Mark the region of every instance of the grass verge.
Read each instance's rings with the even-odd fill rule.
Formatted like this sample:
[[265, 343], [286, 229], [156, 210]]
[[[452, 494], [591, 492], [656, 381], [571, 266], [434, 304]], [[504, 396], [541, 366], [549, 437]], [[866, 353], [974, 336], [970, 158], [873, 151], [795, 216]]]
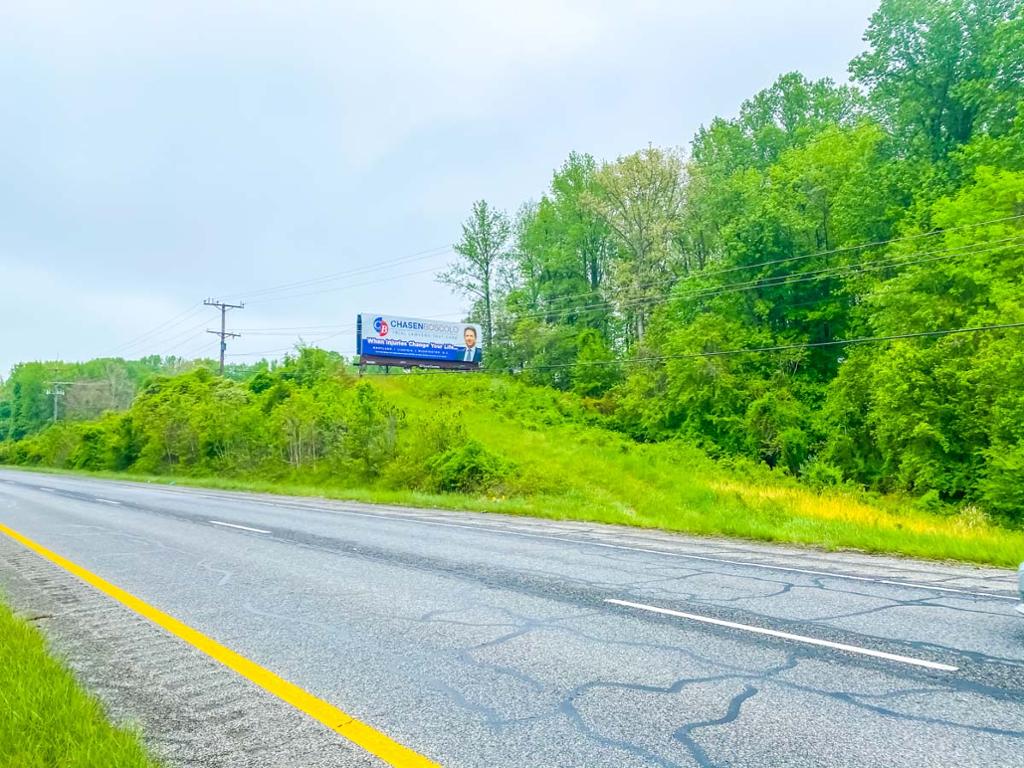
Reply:
[[[231, 392], [249, 405], [233, 443], [226, 439], [226, 407], [184, 400], [173, 407], [139, 406], [117, 425], [63, 425], [29, 440], [25, 455], [48, 467], [91, 466], [81, 460], [125, 444], [125, 434], [149, 451], [146, 461], [133, 458], [128, 472], [98, 472], [98, 476], [220, 488], [585, 521], [810, 546], [828, 550], [851, 550], [1014, 567], [1024, 558], [1024, 529], [1005, 527], [976, 507], [928, 506], [922, 502], [840, 486], [816, 491], [788, 476], [748, 460], [715, 461], [696, 447], [679, 441], [642, 444], [609, 427], [609, 420], [576, 397], [494, 376], [374, 376], [370, 384], [395, 416], [392, 447], [386, 452], [376, 449], [371, 428], [360, 427], [373, 397], [346, 398], [349, 388], [326, 389], [322, 403], [307, 393], [294, 402], [304, 407], [283, 421], [264, 413], [246, 389]], [[333, 450], [311, 460], [291, 450], [329, 437], [320, 422], [353, 431], [355, 454], [340, 439]], [[473, 482], [449, 482], [448, 468], [454, 466]], [[201, 420], [217, 414], [209, 435], [194, 425]], [[463, 493], [440, 493], [441, 488], [463, 488]], [[188, 380], [188, 386], [202, 390], [206, 383]], [[98, 461], [93, 467], [117, 465]]]
[[107, 719], [100, 703], [81, 688], [70, 672], [48, 653], [42, 635], [27, 622], [15, 616], [7, 606], [0, 601], [0, 765], [19, 768], [156, 768], [159, 764], [147, 755], [138, 734], [112, 725]]
[[[918, 510], [888, 498], [874, 505], [854, 492], [831, 491], [820, 494], [798, 486], [768, 481], [739, 480], [734, 476], [701, 476], [699, 485], [691, 478], [689, 484], [679, 485], [670, 471], [662, 471], [656, 456], [639, 459], [638, 477], [618, 476], [613, 471], [592, 470], [589, 486], [569, 488], [565, 493], [506, 496], [425, 493], [419, 491], [335, 486], [328, 484], [173, 475], [149, 475], [106, 471], [94, 472], [16, 467], [23, 470], [149, 483], [432, 508], [613, 524], [703, 536], [721, 536], [758, 541], [792, 544], [828, 551], [855, 551], [1014, 568], [1024, 559], [1024, 533], [961, 515], [939, 515]], [[679, 463], [666, 458], [670, 469]]]

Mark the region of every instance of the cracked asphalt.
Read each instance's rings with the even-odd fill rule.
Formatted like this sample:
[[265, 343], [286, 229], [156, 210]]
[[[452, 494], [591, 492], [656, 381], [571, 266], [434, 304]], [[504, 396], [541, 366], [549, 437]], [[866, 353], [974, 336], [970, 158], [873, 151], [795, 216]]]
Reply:
[[[1018, 766], [1024, 753], [1024, 618], [1015, 613], [1012, 571], [682, 536], [614, 527], [116, 482], [1, 470], [0, 521], [447, 767], [626, 768], [652, 766]], [[371, 766], [381, 762], [7, 538], [0, 536], [0, 583], [16, 608], [37, 622], [87, 685], [103, 698], [116, 719], [141, 724], [153, 749], [175, 766]], [[730, 623], [730, 627], [606, 603], [611, 598]], [[954, 672], [864, 655], [858, 649], [955, 667]], [[745, 626], [785, 633], [786, 637], [752, 633]], [[791, 635], [852, 648], [809, 644]]]

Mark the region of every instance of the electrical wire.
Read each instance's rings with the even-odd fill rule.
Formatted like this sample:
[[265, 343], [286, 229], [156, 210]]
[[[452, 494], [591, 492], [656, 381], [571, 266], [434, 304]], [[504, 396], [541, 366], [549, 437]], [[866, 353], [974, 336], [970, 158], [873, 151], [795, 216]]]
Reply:
[[[584, 305], [514, 314], [516, 320], [550, 317], [554, 315], [585, 312], [593, 310], [630, 307], [672, 300], [705, 300], [730, 293], [786, 286], [834, 276], [852, 276], [882, 269], [897, 268], [946, 260], [963, 255], [978, 255], [1019, 243], [1024, 242], [1024, 234], [984, 243], [974, 243], [951, 248], [924, 252], [921, 259], [884, 258], [856, 264], [838, 265], [809, 272], [789, 273], [687, 292], [652, 295], [623, 302], [607, 299]], [[290, 331], [312, 331], [332, 329], [355, 331], [355, 324], [322, 325], [237, 329], [249, 335], [291, 335]], [[444, 315], [430, 316], [424, 319], [443, 319], [453, 317], [461, 317], [463, 313], [449, 313]], [[663, 284], [663, 280], [650, 284]], [[559, 301], [569, 297], [559, 297]]]
[[738, 293], [769, 288], [778, 288], [833, 276], [852, 276], [882, 269], [895, 268], [950, 259], [963, 255], [975, 255], [1001, 249], [1020, 242], [1024, 242], [1024, 235], [984, 244], [973, 244], [950, 249], [927, 252], [942, 255], [914, 260], [883, 259], [855, 265], [842, 265], [806, 273], [792, 273], [751, 281], [743, 281], [713, 288], [700, 289], [688, 292], [664, 293], [623, 301], [606, 299], [586, 305], [518, 314], [514, 315], [516, 320], [547, 317], [601, 310], [611, 310], [679, 300], [706, 300], [730, 293]]
[[209, 324], [204, 319], [204, 321], [180, 334], [166, 343], [174, 345], [169, 348], [165, 349], [164, 356], [173, 355], [183, 348], [189, 345], [194, 341], [200, 338], [206, 338], [206, 331], [205, 326]]
[[[929, 338], [971, 333], [980, 333], [1024, 328], [1024, 322], [1013, 322], [980, 326], [945, 329], [878, 336], [825, 341], [776, 345], [750, 348], [742, 348], [670, 355], [657, 355], [601, 361], [575, 361], [571, 363], [540, 365], [524, 365], [514, 371], [521, 372], [574, 368], [586, 366], [608, 366], [633, 365], [653, 362], [729, 356], [744, 354], [757, 354], [829, 347], [840, 347], [921, 338]], [[442, 369], [427, 369], [416, 371], [416, 375], [446, 374], [453, 372]], [[507, 371], [491, 371], [482, 369], [478, 371], [455, 371], [503, 375]], [[364, 375], [385, 375], [367, 371]]]
[[[926, 258], [916, 259], [880, 259], [865, 264], [843, 265], [811, 272], [775, 276], [774, 282], [756, 281], [739, 282], [717, 288], [672, 296], [672, 300], [688, 299], [705, 300], [729, 293], [786, 286], [836, 276], [853, 276], [883, 269], [898, 268], [950, 259], [964, 255], [976, 255], [1002, 249], [1011, 245], [1024, 241], [1023, 235], [990, 242], [981, 247], [974, 244], [950, 249], [925, 252], [934, 254]], [[337, 332], [314, 339], [310, 343], [317, 344], [356, 329], [352, 326], [321, 326], [320, 328], [342, 328]], [[638, 299], [631, 302], [619, 303], [617, 307], [634, 306], [640, 303], [653, 303], [665, 301], [665, 296]], [[589, 306], [571, 308], [572, 312], [577, 313], [591, 309], [615, 306], [613, 301], [603, 301]], [[518, 314], [516, 320], [536, 316], [549, 317], [553, 312]], [[289, 351], [295, 347], [290, 347], [257, 353], [236, 353], [241, 354], [266, 354]], [[818, 303], [835, 297], [826, 296], [811, 302], [803, 302], [800, 304]], [[306, 326], [304, 330], [316, 330], [317, 326]]]
[[345, 270], [314, 278], [291, 282], [243, 293], [239, 298], [244, 299], [263, 296], [341, 279], [347, 277], [371, 273], [419, 260], [445, 255], [452, 251], [451, 246], [444, 246], [422, 251], [403, 257], [393, 259], [370, 266]]
[[741, 265], [702, 274], [722, 274], [747, 269], [751, 269], [821, 256], [825, 256], [849, 252], [920, 239], [972, 228], [1022, 219], [1024, 214], [1017, 214], [989, 220], [928, 231], [924, 233], [898, 237], [856, 245], [766, 261], [749, 265]]
[[842, 346], [944, 336], [971, 333], [975, 333], [1024, 328], [1024, 322], [1015, 322], [990, 325], [905, 333], [889, 335], [825, 341], [777, 345], [752, 348], [744, 348], [672, 355], [656, 355], [613, 361], [578, 361], [573, 363], [544, 366], [527, 366], [522, 370], [537, 370], [551, 368], [620, 363], [635, 364], [668, 360], [676, 360], [728, 356], [742, 354], [774, 352]]
[[[701, 278], [843, 253], [847, 253], [899, 243], [933, 237], [952, 232], [1023, 219], [1024, 213], [998, 218], [849, 246], [719, 269], [703, 270], [695, 276]], [[243, 294], [240, 298], [259, 297], [319, 284], [353, 276], [370, 273], [418, 260], [445, 255], [453, 250], [450, 246], [441, 246], [372, 265], [259, 289]], [[109, 356], [127, 351], [153, 341], [172, 329], [184, 323], [203, 306], [197, 303], [139, 335], [128, 340], [113, 349]], [[610, 299], [590, 304], [558, 310], [553, 309], [518, 315], [518, 319], [572, 313], [616, 306]], [[779, 281], [780, 276], [775, 276], [772, 283], [748, 281], [751, 291], [763, 287], [774, 287], [806, 281], [813, 273], [807, 273], [790, 280]], [[739, 290], [743, 283], [706, 290], [712, 293], [692, 294], [690, 298], [708, 298]], [[339, 289], [326, 289], [319, 291], [291, 294], [270, 299], [257, 299], [256, 304], [329, 293]], [[346, 287], [361, 287], [434, 271], [430, 269], [397, 275], [379, 280], [354, 284]], [[635, 306], [669, 299], [668, 294], [617, 303], [618, 307]], [[831, 269], [868, 271], [864, 264], [820, 270], [821, 275], [838, 274]], [[641, 284], [641, 288], [679, 283], [680, 279], [675, 277]], [[555, 298], [560, 302], [594, 295], [594, 290]], [[430, 318], [462, 317], [462, 313], [449, 313]], [[905, 266], [915, 262], [908, 261], [894, 266]], [[309, 326], [301, 330], [315, 330], [318, 326]], [[171, 342], [180, 337], [176, 333]]]
[[290, 294], [283, 296], [274, 296], [249, 302], [248, 305], [258, 305], [330, 293], [334, 293], [345, 290], [388, 282], [407, 277], [420, 275], [435, 272], [436, 268], [432, 267], [426, 269], [385, 277], [377, 280], [348, 284], [344, 286], [296, 294]]
[[[804, 273], [790, 273], [687, 292], [640, 297], [627, 301], [603, 300], [580, 306], [543, 310], [515, 315], [516, 319], [542, 318], [605, 309], [622, 309], [673, 300], [707, 300], [730, 293], [777, 288], [837, 276], [853, 276], [881, 269], [898, 268], [952, 258], [957, 256], [985, 253], [1020, 241], [1021, 237], [1008, 237], [1001, 240], [970, 244], [926, 253], [919, 259], [883, 258], [851, 265], [838, 265]], [[1024, 214], [1020, 214], [895, 238], [715, 270], [704, 270], [693, 277], [700, 278], [849, 252], [936, 236], [944, 233], [1021, 219]], [[370, 273], [419, 259], [436, 257], [451, 250], [439, 247], [371, 266], [270, 287], [248, 293], [243, 296], [270, 296], [274, 293], [318, 284], [350, 276]], [[194, 305], [187, 310], [127, 342], [117, 349], [127, 349], [140, 344], [186, 321], [201, 305]], [[341, 329], [336, 333], [316, 339], [311, 343], [318, 343], [354, 329], [353, 325], [298, 326], [290, 328], [246, 329], [247, 335], [278, 335], [276, 331], [306, 331]], [[362, 287], [434, 271], [427, 269], [349, 285], [345, 288]], [[305, 297], [334, 291], [339, 289], [325, 289], [258, 300], [257, 304]], [[678, 278], [650, 281], [645, 286], [679, 284]], [[571, 298], [591, 296], [596, 292], [592, 291], [559, 297], [555, 301], [563, 302]], [[461, 313], [449, 313], [430, 318], [461, 317]], [[177, 334], [169, 339], [172, 343], [182, 336]], [[236, 355], [265, 354], [261, 353], [232, 353]], [[266, 352], [289, 351], [285, 348]], [[195, 329], [186, 329], [186, 335]]]
[[[966, 229], [1017, 220], [1024, 219], [1024, 214], [1014, 215], [941, 229], [932, 230], [928, 232], [893, 238], [834, 249], [814, 252], [719, 269], [703, 269], [691, 275], [680, 277], [659, 278], [639, 285], [641, 289], [661, 285], [673, 285], [686, 279], [707, 277], [797, 261], [872, 248], [890, 244], [926, 238]], [[594, 288], [587, 291], [556, 297], [558, 301], [585, 297], [594, 295], [600, 289]]]
[[155, 335], [161, 335], [160, 332], [182, 324], [202, 306], [201, 302], [198, 302], [182, 312], [160, 323], [156, 326], [145, 332], [115, 347], [108, 356], [112, 356], [117, 353], [126, 351], [137, 346], [144, 341], [150, 339]]

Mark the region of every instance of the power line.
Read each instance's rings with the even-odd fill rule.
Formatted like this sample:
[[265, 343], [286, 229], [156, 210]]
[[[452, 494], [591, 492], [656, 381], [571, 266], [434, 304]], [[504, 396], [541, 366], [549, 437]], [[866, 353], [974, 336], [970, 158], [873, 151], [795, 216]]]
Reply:
[[930, 237], [970, 228], [1016, 220], [1024, 218], [1024, 214], [1018, 214], [999, 218], [920, 233], [861, 244], [771, 260], [748, 265], [741, 265], [700, 274], [722, 274], [747, 269], [751, 269], [799, 260], [844, 253]]
[[[339, 279], [348, 276], [366, 274], [418, 260], [439, 256], [451, 252], [451, 246], [441, 246], [383, 262], [372, 266], [347, 270], [315, 278], [287, 283], [253, 291], [241, 297], [267, 295], [285, 290], [298, 288]], [[129, 339], [113, 349], [109, 354], [123, 353], [148, 341], [151, 342], [171, 329], [184, 323], [204, 305], [200, 301], [181, 312], [159, 323], [143, 333]], [[281, 299], [299, 298], [308, 294], [281, 297]], [[171, 343], [181, 335], [177, 334], [171, 339]], [[391, 279], [396, 279], [406, 275], [398, 275]], [[423, 274], [419, 272], [411, 274]]]
[[[586, 366], [624, 365], [663, 361], [714, 357], [832, 347], [836, 347], [919, 338], [927, 338], [972, 333], [977, 333], [1024, 328], [1024, 322], [1014, 322], [989, 325], [936, 330], [815, 342], [797, 343], [748, 348], [742, 348], [670, 355], [654, 355], [632, 358], [602, 361], [576, 361], [572, 363], [522, 366], [521, 371], [559, 369]], [[258, 354], [267, 354], [284, 351], [290, 351], [294, 347], [250, 353], [240, 353], [236, 356]], [[447, 371], [430, 371], [430, 373], [444, 373]]]
[[[856, 251], [896, 243], [926, 238], [961, 230], [1022, 219], [1024, 214], [1018, 214], [974, 223], [934, 230], [924, 233], [893, 238], [834, 249], [819, 251], [725, 268], [701, 270], [690, 275], [661, 278], [640, 284], [638, 288], [645, 288], [657, 285], [673, 285], [688, 279], [695, 279], [785, 263], [848, 252]], [[587, 291], [556, 297], [556, 301], [593, 296], [600, 288], [593, 288]]]
[[726, 356], [741, 354], [772, 352], [874, 343], [917, 338], [936, 337], [968, 333], [976, 333], [1011, 329], [1024, 328], [1024, 322], [1016, 322], [991, 325], [906, 333], [880, 336], [791, 344], [777, 345], [753, 348], [744, 348], [672, 355], [659, 355], [612, 361], [578, 361], [574, 363], [545, 366], [527, 366], [522, 370], [529, 370], [609, 363], [614, 364], [635, 364], [668, 360], [676, 360]]
[[[951, 232], [1022, 219], [1024, 214], [1019, 214], [914, 234], [843, 247], [731, 267], [702, 271], [696, 276], [712, 276], [819, 257], [852, 252], [881, 246], [933, 237]], [[349, 276], [370, 273], [408, 262], [445, 254], [452, 251], [451, 246], [442, 246], [368, 267], [340, 272], [245, 293], [242, 298], [264, 295], [334, 280]], [[298, 298], [332, 291], [328, 290], [290, 295], [275, 300]], [[573, 295], [563, 296], [558, 299], [578, 298], [594, 294], [592, 290]], [[424, 270], [395, 276], [391, 279], [422, 274], [433, 270]], [[660, 284], [675, 282], [678, 278], [650, 283]], [[382, 281], [375, 281], [370, 283], [362, 283], [355, 287], [377, 283]]]
[[[290, 346], [273, 349], [248, 352], [232, 353], [228, 354], [227, 357], [246, 357], [256, 355], [262, 355], [275, 354], [294, 351], [296, 347], [301, 344], [305, 346], [314, 346], [342, 334], [339, 333], [310, 340], [307, 345], [302, 338], [298, 339], [296, 343]], [[346, 352], [338, 352], [342, 355]], [[356, 353], [353, 350], [352, 354]]]
[[[320, 277], [269, 287], [251, 292], [244, 296], [258, 296], [333, 280], [352, 275], [365, 274], [417, 260], [438, 256], [451, 251], [449, 245], [415, 253], [408, 256], [390, 260], [373, 266], [344, 271]], [[203, 306], [203, 302], [197, 302], [185, 310], [157, 324], [145, 332], [127, 340], [110, 351], [110, 356], [139, 346], [145, 342], [153, 340], [172, 328], [182, 324]], [[295, 296], [280, 297], [284, 299], [302, 297], [306, 293]], [[399, 274], [396, 278], [405, 276]]]
[[163, 352], [163, 356], [167, 356], [172, 354], [177, 350], [189, 344], [195, 339], [202, 336], [202, 330], [208, 324], [206, 320], [202, 320], [201, 322], [182, 331], [164, 340], [162, 344], [171, 346], [166, 346]]
[[[729, 293], [782, 287], [833, 276], [852, 276], [880, 269], [897, 268], [962, 256], [992, 251], [1002, 244], [1018, 242], [1019, 237], [1008, 237], [1001, 240], [970, 244], [924, 254], [942, 254], [935, 258], [908, 259], [890, 258], [877, 259], [867, 263], [839, 265], [806, 273], [791, 273], [696, 290], [674, 296], [663, 294], [638, 298], [623, 302], [609, 299], [579, 306], [543, 310], [515, 315], [516, 320], [582, 312], [607, 308], [623, 308], [655, 303], [671, 299], [686, 299], [705, 300]], [[693, 276], [699, 278], [801, 260], [815, 257], [854, 251], [900, 242], [926, 238], [949, 232], [1024, 218], [1022, 214], [868, 243], [716, 270], [706, 270]], [[438, 255], [442, 249], [433, 249], [379, 265], [291, 283], [248, 294], [257, 295], [311, 285], [339, 278], [346, 275], [363, 274], [416, 259]], [[318, 343], [353, 329], [352, 325], [299, 326], [279, 329], [285, 331], [312, 331], [338, 328], [342, 330], [312, 341]], [[348, 286], [353, 287], [377, 284], [402, 277], [418, 275], [433, 270], [428, 269]], [[278, 301], [330, 292], [335, 288], [268, 299], [263, 301]], [[583, 293], [558, 297], [553, 300], [561, 302], [571, 298], [594, 295], [594, 290]], [[646, 282], [645, 287], [680, 282], [675, 278]], [[248, 329], [254, 335], [274, 335], [275, 328], [257, 329]], [[462, 312], [433, 316], [439, 318], [460, 316]], [[238, 356], [264, 353], [256, 352], [233, 355]], [[266, 352], [287, 351], [290, 347]]]
[[[666, 355], [655, 355], [633, 358], [599, 361], [575, 361], [571, 363], [522, 366], [518, 371], [549, 370], [590, 366], [632, 365], [653, 362], [764, 353], [828, 347], [839, 347], [920, 338], [928, 338], [971, 333], [977, 333], [1024, 328], [1024, 322], [1015, 322], [990, 325], [937, 330], [816, 342], [798, 343], [746, 348], [740, 348], [693, 353]], [[428, 375], [450, 373], [443, 370], [419, 370], [416, 375]], [[503, 371], [481, 371], [481, 373], [503, 373]]]
[[157, 335], [162, 331], [167, 330], [186, 321], [190, 315], [194, 315], [201, 307], [201, 303], [197, 302], [182, 312], [160, 323], [149, 330], [123, 343], [112, 350], [109, 357], [120, 352], [122, 353]]
[[553, 315], [562, 315], [604, 309], [619, 309], [676, 300], [706, 300], [729, 293], [738, 293], [769, 288], [778, 288], [833, 276], [852, 276], [881, 269], [894, 268], [949, 259], [961, 255], [974, 255], [1000, 249], [1024, 241], [1024, 235], [984, 244], [981, 248], [978, 243], [951, 249], [932, 251], [924, 254], [947, 254], [938, 256], [912, 260], [881, 259], [854, 265], [842, 265], [806, 273], [789, 273], [768, 278], [732, 283], [716, 287], [676, 293], [662, 293], [625, 301], [605, 299], [590, 304], [556, 309], [542, 310], [514, 315], [514, 319], [544, 318]]
[[[694, 277], [706, 277], [843, 253], [847, 253], [881, 246], [933, 237], [952, 232], [1023, 219], [1024, 214], [1018, 214], [893, 238], [736, 266], [698, 272]], [[450, 246], [441, 246], [393, 259], [368, 267], [353, 269], [251, 291], [240, 298], [263, 296], [331, 281], [354, 275], [365, 274], [421, 259], [439, 256], [451, 251]], [[157, 336], [162, 332], [181, 324], [202, 305], [196, 304], [139, 335], [128, 340], [112, 350], [111, 355], [125, 351]], [[519, 318], [540, 317], [612, 306], [611, 300], [560, 310], [553, 309], [520, 315]], [[432, 270], [422, 270], [376, 281], [361, 283], [349, 287], [360, 287], [403, 277], [419, 275]], [[595, 295], [597, 289], [556, 297], [554, 302]], [[271, 299], [275, 301], [303, 297], [332, 291], [328, 290], [295, 294]], [[672, 284], [680, 281], [674, 277], [666, 280], [652, 281], [639, 286], [645, 288], [660, 284]], [[623, 307], [656, 301], [667, 296], [635, 300]], [[461, 316], [463, 312], [432, 316], [438, 318]], [[724, 291], [724, 287], [716, 290]]]
[[[705, 300], [729, 293], [785, 286], [833, 276], [849, 276], [892, 267], [902, 267], [949, 259], [962, 254], [974, 255], [1000, 249], [1011, 243], [997, 241], [982, 248], [962, 247], [945, 252], [937, 251], [931, 252], [939, 255], [921, 259], [907, 260], [888, 259], [871, 262], [865, 265], [847, 265], [806, 273], [800, 273], [778, 276], [776, 282], [749, 281], [672, 297], [674, 299], [690, 299]], [[321, 326], [322, 329], [342, 327], [340, 331], [311, 340], [314, 345], [353, 330], [355, 326]], [[619, 303], [618, 307], [665, 301], [665, 296], [641, 298], [630, 302]], [[579, 312], [594, 308], [610, 307], [616, 304], [610, 299], [592, 305], [573, 308], [567, 311]], [[514, 319], [519, 320], [537, 316], [545, 317], [557, 312], [552, 311], [517, 315]], [[264, 351], [244, 354], [267, 354], [286, 351], [290, 351], [292, 347]], [[811, 302], [802, 302], [800, 306], [812, 303], [819, 303], [833, 297], [826, 296]], [[1005, 239], [1014, 242], [1024, 240], [1024, 236]], [[308, 326], [305, 330], [315, 330], [316, 326]], [[268, 333], [264, 335], [291, 335], [286, 333], [278, 334]]]
[[251, 298], [309, 286], [340, 279], [346, 277], [375, 272], [414, 261], [425, 259], [447, 254], [452, 250], [450, 246], [440, 246], [366, 267], [351, 269], [329, 274], [314, 278], [287, 283], [256, 290], [243, 294], [241, 298]]
[[206, 342], [195, 345], [181, 355], [181, 360], [190, 361], [212, 359], [216, 359], [219, 347], [219, 340], [211, 342], [203, 340]]
[[[753, 281], [745, 281], [676, 295], [662, 294], [620, 302], [613, 299], [603, 299], [594, 303], [559, 309], [539, 310], [534, 312], [514, 314], [514, 320], [525, 319], [618, 306], [632, 306], [642, 303], [650, 303], [679, 298], [711, 298], [729, 292], [776, 287], [839, 274], [849, 271], [857, 273], [893, 266], [906, 266], [950, 258], [964, 251], [972, 253], [967, 245], [950, 251], [934, 251], [929, 253], [950, 253], [950, 255], [918, 260], [885, 259], [856, 265], [842, 265], [806, 273], [790, 273]], [[330, 324], [303, 326], [248, 328], [237, 329], [250, 335], [287, 336], [294, 332], [325, 330], [330, 329], [355, 330], [355, 324]], [[425, 319], [441, 319], [460, 315], [464, 313], [450, 313], [431, 316]], [[976, 249], [973, 253], [985, 252], [998, 247], [991, 244], [982, 249]], [[1005, 240], [1024, 241], [1024, 235]], [[667, 281], [655, 281], [647, 285], [663, 284]], [[562, 296], [558, 300], [572, 297]], [[593, 295], [589, 292], [581, 295]]]
[[434, 272], [436, 268], [432, 267], [426, 269], [390, 276], [375, 280], [348, 284], [342, 287], [328, 288], [309, 292], [259, 299], [250, 304], [263, 304], [329, 293], [333, 293], [341, 290], [383, 283], [406, 277], [415, 276]]
[[[866, 264], [842, 265], [804, 273], [790, 273], [766, 279], [729, 284], [718, 288], [708, 289], [690, 294], [683, 294], [681, 298], [698, 298], [713, 297], [724, 293], [784, 286], [827, 277], [842, 276], [846, 273], [853, 275], [894, 267], [901, 267], [946, 260], [962, 255], [975, 255], [1001, 249], [1024, 241], [1023, 235], [983, 244], [973, 244], [956, 248], [929, 252], [925, 252], [926, 258], [914, 259], [884, 259], [867, 262]], [[927, 254], [941, 254], [936, 256], [931, 256]]]
[[275, 327], [271, 326], [247, 328], [235, 328], [239, 331], [251, 335], [271, 334], [271, 332], [298, 331], [304, 331], [328, 329], [355, 329], [355, 325], [350, 323], [348, 324], [333, 324], [302, 326], [279, 326]]
[[[706, 300], [730, 293], [782, 287], [835, 276], [849, 277], [883, 269], [898, 268], [945, 260], [965, 255], [976, 255], [1001, 249], [1024, 240], [1024, 234], [984, 243], [973, 243], [952, 248], [926, 251], [921, 259], [880, 258], [865, 263], [842, 265], [808, 272], [788, 273], [760, 279], [733, 283], [674, 295], [662, 294], [621, 302], [609, 299], [581, 306], [519, 314], [514, 316], [515, 321], [561, 314], [577, 313], [606, 308], [622, 308], [673, 300]], [[311, 343], [320, 343], [355, 329], [354, 325], [336, 325], [297, 326], [280, 330], [311, 331], [333, 329], [341, 329], [334, 333], [314, 339]], [[260, 329], [249, 329], [250, 335], [292, 335], [289, 333], [274, 333], [272, 328]], [[245, 353], [231, 356], [240, 356], [290, 351], [292, 346], [263, 352]], [[812, 302], [802, 302], [801, 306], [810, 303], [817, 303], [834, 297], [826, 296]], [[449, 317], [452, 315], [437, 315], [429, 319]]]
[[235, 332], [228, 332], [226, 329], [226, 314], [229, 309], [243, 309], [245, 304], [231, 304], [212, 299], [207, 299], [202, 303], [207, 306], [212, 306], [219, 309], [221, 318], [220, 331], [207, 330], [207, 333], [218, 335], [220, 339], [220, 359], [219, 372], [222, 377], [224, 373], [224, 362], [226, 347], [226, 337], [237, 338], [242, 334]]
[[[669, 292], [621, 302], [605, 299], [580, 306], [541, 310], [515, 315], [516, 319], [540, 318], [610, 308], [624, 308], [656, 303], [674, 298], [705, 300], [727, 293], [778, 287], [830, 276], [853, 275], [884, 268], [909, 266], [939, 259], [902, 260], [890, 257], [853, 265], [839, 265], [809, 273], [790, 273], [693, 291], [672, 297]], [[932, 237], [950, 232], [1021, 219], [1023, 214], [993, 219], [905, 236], [715, 270], [705, 270], [692, 276], [696, 279], [824, 256], [857, 251], [880, 246]], [[299, 287], [304, 287], [350, 275], [363, 274], [418, 259], [435, 256], [451, 249], [436, 248], [370, 267], [342, 272], [251, 292], [248, 296], [264, 295]], [[967, 254], [984, 252], [1000, 242], [1016, 242], [1015, 236], [996, 241], [988, 241], [984, 250], [971, 250], [977, 243], [929, 252], [924, 254]], [[276, 330], [312, 331], [331, 328], [354, 330], [352, 325], [324, 325], [286, 328], [246, 329], [254, 335], [271, 335]], [[427, 269], [347, 286], [351, 288], [377, 284], [404, 277], [420, 275], [434, 270]], [[331, 292], [338, 289], [326, 289], [259, 300], [255, 303], [301, 298]], [[556, 297], [551, 301], [563, 302], [573, 298], [594, 296], [598, 289]], [[676, 285], [685, 279], [672, 278], [649, 281], [640, 288], [662, 285]], [[448, 313], [430, 318], [461, 317], [463, 313]]]

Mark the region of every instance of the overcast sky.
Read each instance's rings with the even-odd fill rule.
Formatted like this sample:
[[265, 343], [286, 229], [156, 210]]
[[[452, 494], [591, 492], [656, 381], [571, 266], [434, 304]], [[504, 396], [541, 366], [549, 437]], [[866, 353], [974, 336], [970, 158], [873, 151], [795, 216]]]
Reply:
[[468, 305], [433, 280], [474, 199], [482, 198], [510, 211], [543, 193], [552, 172], [573, 149], [610, 160], [646, 145], [687, 146], [697, 128], [717, 115], [734, 116], [741, 101], [789, 70], [846, 81], [846, 62], [864, 47], [860, 38], [877, 0], [750, 0], [615, 2], [553, 0], [390, 2], [307, 2], [7, 0], [0, 4], [0, 375], [18, 361], [165, 354], [216, 355], [215, 311], [196, 304], [209, 296], [248, 303], [228, 320], [245, 334], [228, 348], [235, 362], [279, 355], [298, 338], [351, 353], [354, 316], [359, 310], [457, 318]]

